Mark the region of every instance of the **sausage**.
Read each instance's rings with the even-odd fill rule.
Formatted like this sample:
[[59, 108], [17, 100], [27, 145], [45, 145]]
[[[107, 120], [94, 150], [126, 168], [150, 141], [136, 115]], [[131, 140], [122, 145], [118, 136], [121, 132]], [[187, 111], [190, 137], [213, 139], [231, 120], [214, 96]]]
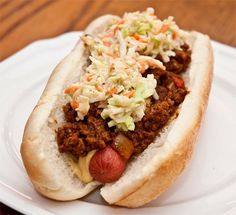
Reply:
[[100, 150], [95, 153], [90, 162], [89, 167], [89, 171], [92, 177], [96, 180], [102, 183], [107, 183], [115, 181], [120, 178], [125, 169], [127, 162], [120, 154], [111, 147], [110, 146], [106, 146], [105, 148]]

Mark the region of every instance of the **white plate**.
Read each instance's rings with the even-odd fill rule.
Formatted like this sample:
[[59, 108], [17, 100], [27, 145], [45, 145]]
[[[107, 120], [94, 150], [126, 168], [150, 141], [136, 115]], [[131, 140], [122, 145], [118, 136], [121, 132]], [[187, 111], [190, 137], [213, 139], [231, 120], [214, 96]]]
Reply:
[[213, 42], [215, 57], [215, 74], [208, 107], [194, 154], [188, 167], [169, 190], [158, 199], [139, 209], [129, 209], [107, 206], [96, 192], [81, 200], [63, 203], [52, 201], [41, 197], [33, 188], [24, 170], [19, 152], [23, 129], [26, 121], [30, 113], [37, 101], [46, 83], [47, 78], [54, 67], [71, 49], [79, 38], [79, 33], [73, 32], [52, 39], [39, 41], [32, 44], [0, 64], [0, 170], [0, 201], [24, 213], [31, 214], [93, 214], [133, 214], [160, 214], [164, 215], [179, 214], [236, 214], [236, 67], [235, 63], [236, 55], [235, 49]]

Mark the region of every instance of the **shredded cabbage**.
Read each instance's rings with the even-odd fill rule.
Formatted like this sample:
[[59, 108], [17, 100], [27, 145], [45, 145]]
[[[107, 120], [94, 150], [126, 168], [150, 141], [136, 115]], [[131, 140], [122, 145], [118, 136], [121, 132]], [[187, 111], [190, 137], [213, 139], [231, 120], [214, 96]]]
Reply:
[[173, 19], [173, 17], [169, 17], [162, 21], [155, 16], [153, 8], [148, 8], [145, 12], [140, 12], [126, 13], [121, 20], [112, 20], [112, 24], [102, 33], [96, 36], [84, 35], [81, 39], [88, 48], [90, 52], [89, 58], [91, 63], [86, 69], [85, 73], [80, 79], [79, 83], [75, 83], [80, 87], [73, 94], [69, 96], [69, 102], [76, 102], [77, 119], [82, 120], [89, 110], [90, 103], [99, 102], [103, 102], [103, 109], [101, 115], [103, 119], [109, 119], [108, 126], [111, 127], [115, 126], [121, 130], [135, 130], [135, 122], [140, 121], [144, 115], [147, 100], [152, 96], [157, 100], [159, 97], [155, 90], [156, 86], [156, 81], [153, 75], [148, 75], [144, 77], [141, 75], [149, 68], [158, 68], [165, 69], [162, 62], [156, 59], [158, 54], [164, 62], [168, 62], [171, 56], [175, 55], [174, 49], [180, 49], [184, 43], [185, 33], [178, 28]]

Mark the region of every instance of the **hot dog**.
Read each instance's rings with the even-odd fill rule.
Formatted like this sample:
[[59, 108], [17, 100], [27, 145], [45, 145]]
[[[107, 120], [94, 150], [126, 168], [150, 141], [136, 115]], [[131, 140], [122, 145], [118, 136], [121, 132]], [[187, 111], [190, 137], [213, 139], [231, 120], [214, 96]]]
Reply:
[[90, 173], [94, 179], [103, 183], [107, 183], [115, 181], [120, 178], [125, 168], [126, 164], [126, 160], [120, 156], [118, 152], [117, 152], [109, 146], [108, 146], [103, 149], [98, 151], [97, 151], [91, 160], [89, 168]]
[[213, 58], [209, 37], [198, 32], [187, 32], [179, 29], [171, 17], [162, 21], [154, 15], [152, 8], [144, 12], [126, 13], [123, 18], [110, 15], [100, 17], [91, 23], [85, 31], [80, 41], [71, 52], [54, 70], [38, 103], [31, 115], [25, 128], [21, 149], [23, 161], [27, 172], [36, 189], [47, 197], [58, 200], [71, 200], [80, 198], [101, 184], [106, 184], [101, 190], [101, 194], [108, 203], [129, 207], [138, 207], [152, 200], [168, 188], [182, 171], [190, 157], [207, 102], [211, 84]]

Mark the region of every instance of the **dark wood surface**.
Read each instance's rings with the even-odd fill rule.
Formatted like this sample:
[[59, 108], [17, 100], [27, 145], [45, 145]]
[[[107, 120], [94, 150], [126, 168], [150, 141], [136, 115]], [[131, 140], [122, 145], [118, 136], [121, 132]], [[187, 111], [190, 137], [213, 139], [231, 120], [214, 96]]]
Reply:
[[33, 41], [44, 38], [50, 38], [68, 31], [81, 30], [93, 19], [98, 16], [103, 14], [110, 13], [121, 15], [126, 11], [143, 10], [149, 6], [154, 7], [159, 17], [163, 18], [169, 15], [173, 15], [180, 27], [190, 30], [194, 29], [210, 35], [212, 39], [225, 43], [232, 46], [236, 46], [236, 0], [161, 0], [109, 0], [23, 0], [0, 0], [0, 61], [11, 55]]
[[[50, 38], [69, 31], [83, 30], [88, 23], [93, 19], [98, 16], [109, 13], [121, 15], [126, 11], [144, 10], [147, 7], [154, 7], [158, 15], [161, 19], [170, 15], [174, 16], [177, 23], [180, 27], [189, 30], [197, 30], [207, 34], [213, 39], [226, 44], [236, 47], [236, 0], [147, 0], [0, 0], [0, 61], [5, 59], [32, 42], [44, 38]], [[1, 204], [0, 207], [0, 215], [13, 214], [20, 214]]]

